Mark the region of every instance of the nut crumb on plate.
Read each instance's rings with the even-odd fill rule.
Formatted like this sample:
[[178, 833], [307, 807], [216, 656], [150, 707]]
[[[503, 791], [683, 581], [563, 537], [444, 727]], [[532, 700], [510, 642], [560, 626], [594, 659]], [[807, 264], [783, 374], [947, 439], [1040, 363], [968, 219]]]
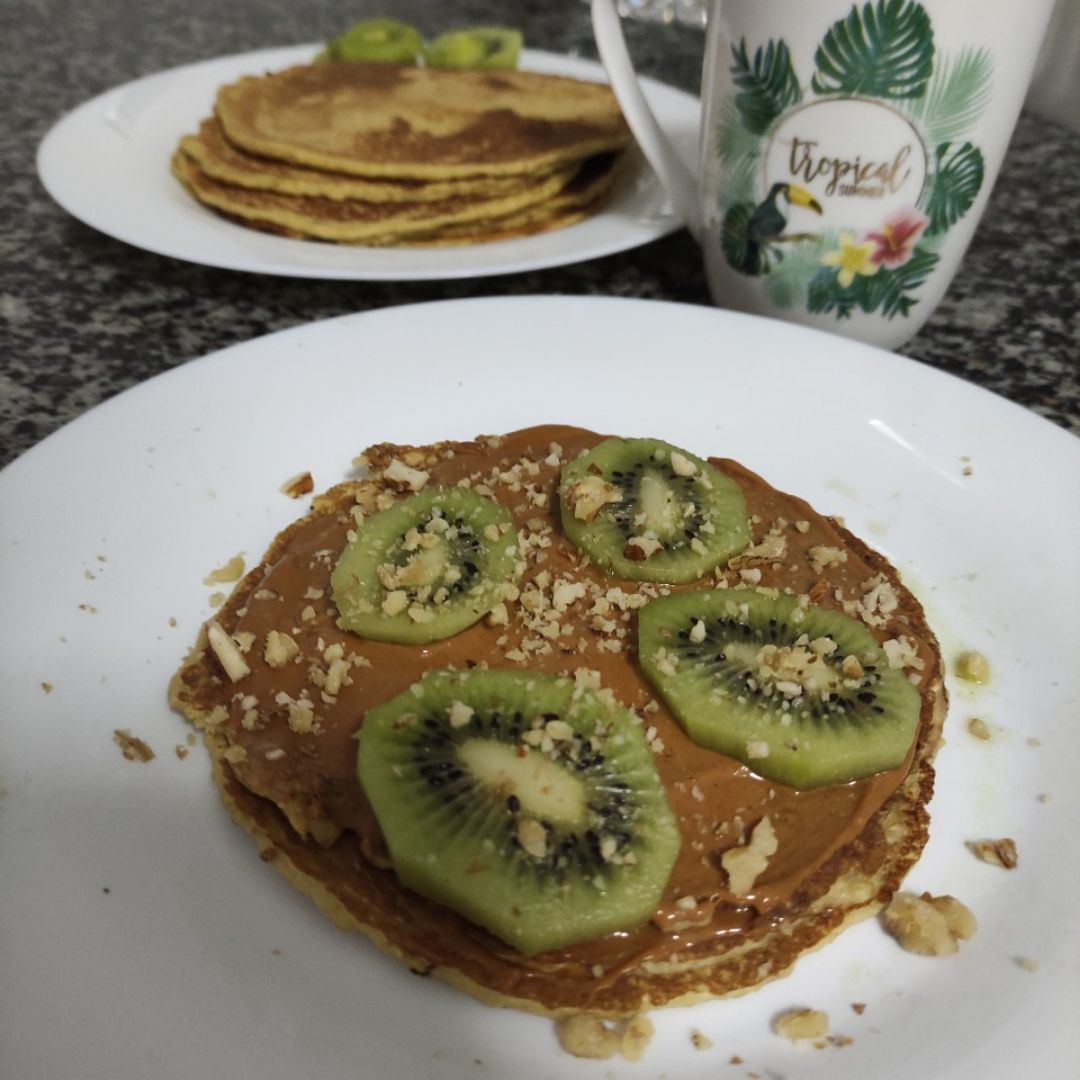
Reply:
[[579, 1013], [558, 1019], [556, 1023], [556, 1033], [563, 1049], [577, 1057], [596, 1059], [608, 1059], [620, 1055], [629, 1061], [639, 1061], [652, 1038], [654, 1031], [651, 1021], [643, 1014], [623, 1022], [607, 1022], [602, 1018], [586, 1013]]
[[120, 748], [122, 755], [126, 760], [146, 763], [154, 759], [156, 755], [149, 745], [144, 741], [131, 733], [129, 729], [114, 729], [113, 734], [113, 740]]
[[935, 897], [928, 893], [920, 895], [900, 891], [882, 914], [883, 925], [904, 949], [921, 955], [936, 956], [952, 955], [958, 951], [957, 941], [968, 939], [974, 935], [977, 924], [971, 910], [953, 897], [947, 895]]
[[776, 1034], [793, 1041], [805, 1039], [818, 1039], [826, 1037], [829, 1030], [829, 1017], [825, 1011], [805, 1008], [788, 1010], [777, 1017], [772, 1024]]
[[1005, 838], [967, 841], [966, 846], [977, 858], [986, 863], [1008, 869], [1014, 869], [1018, 864], [1018, 855], [1016, 843], [1012, 838]]

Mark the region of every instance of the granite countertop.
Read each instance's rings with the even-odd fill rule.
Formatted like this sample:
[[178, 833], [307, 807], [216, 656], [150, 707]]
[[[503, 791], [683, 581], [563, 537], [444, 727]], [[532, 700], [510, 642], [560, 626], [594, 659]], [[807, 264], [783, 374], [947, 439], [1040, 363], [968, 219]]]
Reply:
[[[445, 298], [542, 293], [601, 294], [708, 304], [698, 251], [685, 229], [639, 249], [569, 267], [472, 280], [399, 284], [292, 280], [205, 268], [144, 252], [98, 233], [70, 217], [49, 199], [35, 173], [35, 151], [46, 131], [64, 112], [110, 87], [155, 71], [220, 55], [326, 38], [350, 20], [391, 11], [432, 33], [455, 26], [501, 22], [520, 26], [531, 46], [595, 58], [587, 6], [578, 0], [520, 3], [455, 0], [437, 7], [415, 0], [296, 4], [285, 0], [239, 0], [227, 6], [207, 0], [88, 0], [76, 6], [54, 0], [6, 0], [0, 9], [0, 78], [6, 114], [0, 140], [0, 465], [5, 464], [69, 420], [119, 391], [210, 351], [272, 331], [352, 311]], [[903, 351], [906, 355], [987, 388], [1080, 435], [1080, 135], [1024, 113], [961, 275], [923, 331]], [[702, 33], [686, 27], [630, 24], [629, 43], [642, 72], [693, 92], [699, 84]]]

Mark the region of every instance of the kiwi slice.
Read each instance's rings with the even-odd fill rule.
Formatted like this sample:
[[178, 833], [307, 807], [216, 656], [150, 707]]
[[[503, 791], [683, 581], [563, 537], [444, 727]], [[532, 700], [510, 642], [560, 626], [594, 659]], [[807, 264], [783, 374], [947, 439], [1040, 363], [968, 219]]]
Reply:
[[848, 781], [902, 765], [919, 727], [921, 696], [901, 670], [890, 668], [883, 651], [864, 625], [844, 615], [784, 595], [772, 596], [749, 590], [685, 591], [649, 602], [639, 612], [639, 657], [645, 672], [694, 742], [738, 759], [759, 775], [800, 789]]
[[507, 587], [523, 569], [511, 515], [501, 504], [466, 489], [434, 487], [415, 494], [364, 520], [342, 553], [329, 579], [339, 614], [339, 625], [367, 639], [408, 644], [422, 644], [447, 638], [475, 623], [506, 597]]
[[425, 61], [429, 66], [443, 68], [496, 69], [512, 69], [517, 67], [523, 42], [523, 35], [517, 30], [499, 27], [473, 27], [443, 34], [426, 46], [424, 52]]
[[564, 530], [571, 541], [607, 572], [626, 579], [670, 583], [685, 583], [699, 578], [746, 547], [751, 539], [745, 499], [738, 485], [704, 460], [660, 440], [611, 438], [564, 467], [560, 488], [561, 513]]
[[384, 834], [395, 873], [404, 885], [450, 908], [528, 956], [640, 925], [655, 911], [680, 848], [680, 833], [637, 717], [610, 696], [578, 687], [572, 679], [539, 673], [481, 670], [432, 672], [399, 696], [366, 713], [359, 737], [358, 776]]
[[420, 33], [409, 24], [390, 18], [378, 18], [358, 22], [328, 42], [325, 52], [326, 58], [337, 61], [358, 62], [380, 62], [406, 64], [415, 64], [423, 51], [423, 43]]

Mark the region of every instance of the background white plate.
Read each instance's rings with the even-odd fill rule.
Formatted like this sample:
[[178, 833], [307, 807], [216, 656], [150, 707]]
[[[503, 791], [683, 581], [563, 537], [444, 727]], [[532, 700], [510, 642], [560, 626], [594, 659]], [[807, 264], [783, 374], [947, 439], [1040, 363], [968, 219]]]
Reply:
[[[4, 796], [0, 803], [0, 1073], [21, 1080], [180, 1080], [224, 1076], [247, 1080], [509, 1077], [744, 1077], [990, 1080], [1077, 1076], [1080, 849], [1076, 536], [1080, 535], [1080, 443], [1021, 408], [908, 360], [813, 331], [704, 308], [621, 300], [516, 297], [387, 309], [287, 331], [197, 360], [108, 401], [44, 441], [0, 474], [0, 766]], [[265, 864], [218, 804], [201, 746], [181, 762], [174, 754], [188, 727], [166, 707], [166, 684], [210, 610], [202, 577], [240, 550], [252, 565], [276, 531], [304, 509], [278, 492], [285, 479], [310, 468], [320, 489], [346, 476], [352, 456], [376, 440], [424, 442], [553, 421], [668, 438], [700, 453], [729, 454], [847, 523], [891, 557], [924, 600], [948, 657], [963, 647], [983, 650], [995, 672], [984, 690], [951, 681], [953, 705], [940, 761], [931, 842], [909, 885], [959, 896], [978, 914], [980, 933], [953, 958], [932, 960], [904, 953], [871, 921], [801, 962], [794, 976], [740, 999], [654, 1014], [659, 1033], [642, 1064], [582, 1062], [560, 1055], [547, 1020], [488, 1008], [436, 982], [411, 976], [357, 936], [342, 934]], [[789, 1045], [769, 1032], [770, 1017], [790, 1005], [824, 1007], [854, 1045], [817, 1051]], [[967, 838], [1015, 837], [1021, 864], [1012, 873], [978, 862], [962, 845]], [[158, 753], [148, 765], [124, 761], [110, 736], [128, 727]], [[996, 730], [988, 744], [967, 735], [966, 718], [979, 714]], [[691, 1049], [692, 1026], [715, 1041], [712, 1051]]]
[[[200, 121], [211, 112], [217, 88], [244, 75], [259, 74], [310, 60], [319, 46], [308, 45], [235, 55], [165, 71], [113, 89], [79, 106], [55, 125], [38, 148], [38, 172], [47, 191], [69, 213], [99, 231], [149, 251], [215, 267], [298, 277], [362, 280], [411, 280], [476, 277], [563, 265], [626, 250], [670, 233], [681, 225], [649, 166], [635, 149], [604, 211], [572, 227], [509, 241], [443, 249], [381, 249], [286, 239], [233, 224], [197, 203], [169, 172], [169, 161], [181, 136], [195, 131]], [[699, 99], [665, 84], [643, 79], [644, 90], [658, 117], [688, 162], [695, 162], [700, 112]], [[607, 81], [602, 67], [596, 62], [534, 50], [523, 51], [522, 68], [594, 81]]]

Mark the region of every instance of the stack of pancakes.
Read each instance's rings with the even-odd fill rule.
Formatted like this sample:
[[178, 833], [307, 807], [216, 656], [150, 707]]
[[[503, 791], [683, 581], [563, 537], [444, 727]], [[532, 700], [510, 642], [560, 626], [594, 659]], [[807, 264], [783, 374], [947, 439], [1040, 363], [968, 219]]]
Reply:
[[287, 236], [366, 245], [448, 245], [503, 239], [566, 226], [595, 211], [610, 190], [620, 155], [632, 139], [608, 86], [525, 71], [461, 71], [395, 65], [333, 62], [298, 66], [259, 77], [246, 77], [218, 91], [214, 116], [204, 121], [196, 134], [184, 136], [172, 160], [172, 170], [196, 199], [244, 225]]

